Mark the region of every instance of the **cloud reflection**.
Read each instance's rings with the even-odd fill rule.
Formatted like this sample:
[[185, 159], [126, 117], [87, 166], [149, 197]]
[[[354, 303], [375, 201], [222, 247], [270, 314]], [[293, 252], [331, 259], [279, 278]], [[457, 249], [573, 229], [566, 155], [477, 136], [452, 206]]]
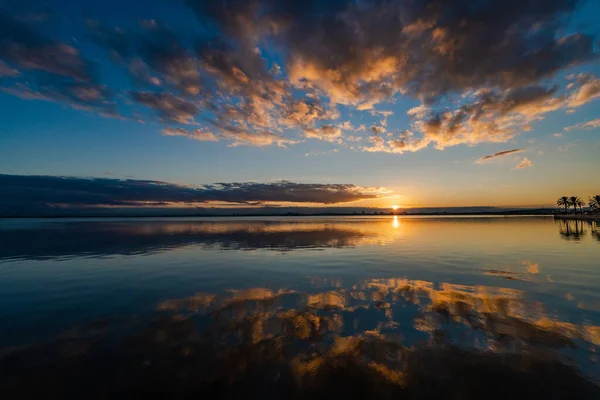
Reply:
[[[336, 320], [334, 332], [343, 331], [351, 335], [374, 334], [392, 338], [396, 333], [404, 337], [419, 337], [418, 332], [424, 333], [432, 339], [442, 331], [447, 335], [451, 335], [455, 342], [488, 350], [495, 350], [509, 346], [539, 346], [549, 348], [575, 347], [577, 342], [600, 347], [600, 327], [584, 323], [578, 324], [561, 320], [541, 303], [527, 301], [524, 291], [512, 288], [417, 281], [400, 278], [366, 280], [344, 288], [333, 288], [329, 290], [301, 292], [295, 290], [255, 288], [227, 291], [221, 294], [200, 293], [190, 297], [166, 300], [158, 305], [159, 310], [167, 310], [190, 316], [197, 315], [217, 322], [224, 321], [228, 324], [233, 320], [240, 322], [249, 319], [275, 330], [268, 333], [263, 329], [260, 333], [268, 336], [284, 334], [285, 328], [274, 320], [285, 319], [294, 313], [307, 313], [313, 321]], [[252, 337], [251, 341], [256, 342], [265, 338]], [[223, 321], [222, 312], [227, 312], [227, 318]], [[485, 337], [478, 336], [477, 332], [485, 332]], [[220, 331], [229, 327], [214, 328]], [[455, 330], [461, 325], [460, 333]], [[412, 326], [406, 323], [412, 320]]]
[[[546, 397], [567, 387], [570, 397], [591, 398], [600, 394], [600, 389], [572, 364], [563, 361], [563, 351], [569, 350], [575, 361], [595, 352], [600, 343], [600, 327], [564, 321], [547, 311], [543, 304], [527, 301], [522, 291], [510, 288], [463, 285], [393, 278], [364, 280], [340, 288], [337, 280], [311, 280], [315, 285], [305, 291], [260, 288], [232, 289], [219, 293], [199, 293], [193, 296], [166, 300], [158, 304], [156, 317], [148, 324], [141, 318], [100, 322], [70, 330], [54, 341], [7, 350], [0, 355], [0, 370], [11, 371], [0, 378], [9, 393], [28, 394], [36, 389], [65, 397], [64, 386], [56, 385], [78, 370], [83, 378], [73, 383], [74, 388], [100, 382], [99, 393], [108, 397], [115, 393], [135, 394], [140, 391], [217, 397], [233, 393], [239, 398], [275, 397], [291, 393], [303, 399], [332, 390], [351, 398], [357, 386], [372, 396], [387, 398], [437, 398], [434, 393], [443, 393], [452, 398], [462, 398], [466, 393], [480, 399], [488, 394], [516, 395], [530, 393]], [[98, 365], [115, 366], [116, 377], [107, 369], [90, 374]], [[126, 336], [115, 343], [114, 336], [119, 331]]]
[[286, 221], [229, 221], [223, 222], [178, 220], [162, 221], [93, 221], [65, 222], [42, 224], [31, 229], [26, 226], [7, 229], [1, 238], [0, 259], [46, 259], [83, 257], [98, 257], [116, 255], [131, 255], [169, 251], [174, 249], [196, 246], [226, 250], [254, 250], [263, 249], [277, 251], [289, 251], [303, 249], [343, 248], [375, 243], [380, 244], [388, 242], [395, 236], [402, 233], [397, 229], [397, 218], [391, 228], [388, 219], [353, 221], [333, 220], [324, 222], [290, 220]]

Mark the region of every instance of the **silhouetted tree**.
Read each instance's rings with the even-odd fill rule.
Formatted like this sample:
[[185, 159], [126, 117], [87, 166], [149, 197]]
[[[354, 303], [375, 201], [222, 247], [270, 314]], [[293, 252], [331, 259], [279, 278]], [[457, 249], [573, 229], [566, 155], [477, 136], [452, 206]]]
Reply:
[[574, 213], [575, 215], [577, 211], [577, 208], [581, 202], [582, 204], [583, 202], [579, 197], [575, 196], [571, 196], [568, 200], [569, 201], [569, 205], [573, 207]]
[[567, 208], [569, 205], [569, 198], [566, 196], [561, 196], [556, 202], [556, 203], [558, 207], [562, 207], [564, 206], [565, 211], [565, 215], [568, 211]]
[[583, 210], [582, 208], [587, 204], [582, 199], [578, 198], [576, 201], [576, 206], [578, 206], [580, 210], [580, 213], [583, 214]]
[[600, 212], [600, 195], [594, 195], [589, 198], [588, 206], [589, 205], [593, 212], [598, 213]]

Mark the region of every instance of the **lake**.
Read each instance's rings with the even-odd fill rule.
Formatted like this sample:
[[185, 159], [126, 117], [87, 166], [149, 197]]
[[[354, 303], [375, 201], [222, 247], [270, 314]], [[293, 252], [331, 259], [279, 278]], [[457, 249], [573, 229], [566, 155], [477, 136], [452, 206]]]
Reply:
[[[196, 394], [209, 394], [215, 397], [281, 397], [290, 391], [310, 397], [335, 387], [335, 395], [356, 394], [394, 397], [400, 389], [407, 397], [434, 396], [451, 388], [458, 393], [489, 393], [492, 398], [519, 387], [520, 393], [568, 393], [575, 386], [583, 396], [600, 394], [592, 382], [600, 377], [600, 223], [576, 221], [556, 221], [551, 217], [439, 217], [359, 216], [355, 217], [302, 217], [0, 220], [0, 388], [21, 394], [43, 393], [47, 396], [109, 398], [116, 393], [155, 393], [182, 398]], [[502, 376], [515, 384], [494, 387], [491, 376]], [[477, 378], [469, 382], [464, 371], [477, 371]]]

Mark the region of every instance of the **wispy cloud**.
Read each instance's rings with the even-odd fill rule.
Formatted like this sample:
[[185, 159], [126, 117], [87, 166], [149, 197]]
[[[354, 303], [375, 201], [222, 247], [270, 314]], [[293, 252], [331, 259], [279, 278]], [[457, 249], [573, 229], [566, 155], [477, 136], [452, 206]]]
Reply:
[[211, 132], [206, 130], [200, 129], [189, 131], [182, 128], [167, 128], [162, 131], [165, 136], [181, 136], [190, 138], [195, 140], [202, 141], [217, 141], [220, 139]]
[[586, 122], [580, 123], [563, 128], [565, 129], [563, 130], [567, 132], [578, 129], [588, 130], [593, 129], [600, 128], [600, 117], [599, 119], [591, 120]]
[[532, 166], [532, 162], [526, 157], [514, 168], [517, 169], [522, 169], [527, 168]]
[[327, 155], [337, 153], [340, 151], [338, 149], [334, 149], [332, 150], [319, 152], [317, 151], [311, 151], [307, 153], [304, 154], [305, 157], [316, 156]]
[[514, 149], [510, 150], [506, 150], [482, 157], [475, 162], [479, 164], [484, 163], [492, 159], [518, 153], [525, 151], [525, 149]]

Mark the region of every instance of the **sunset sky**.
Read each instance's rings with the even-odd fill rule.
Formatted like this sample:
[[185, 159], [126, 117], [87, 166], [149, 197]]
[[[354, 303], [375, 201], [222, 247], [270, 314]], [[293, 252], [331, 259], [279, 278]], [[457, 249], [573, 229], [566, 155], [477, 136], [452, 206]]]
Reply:
[[587, 197], [600, 191], [600, 2], [593, 0], [508, 0], [504, 1], [438, 0], [278, 1], [274, 0], [88, 1], [72, 0], [0, 1], [0, 188], [0, 210], [52, 207], [231, 205], [314, 205], [392, 207], [515, 206], [551, 206], [559, 195]]

